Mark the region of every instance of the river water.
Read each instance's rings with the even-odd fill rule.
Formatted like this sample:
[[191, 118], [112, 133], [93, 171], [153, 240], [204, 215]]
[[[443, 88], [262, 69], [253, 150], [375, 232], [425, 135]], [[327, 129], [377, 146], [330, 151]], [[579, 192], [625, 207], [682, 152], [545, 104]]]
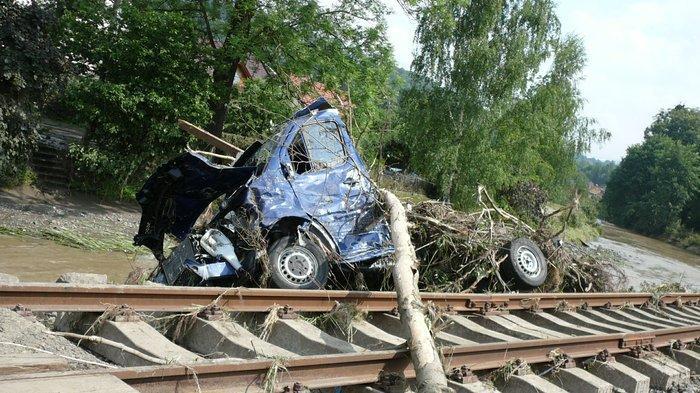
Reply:
[[650, 238], [622, 229], [611, 224], [606, 223], [602, 226], [603, 232], [602, 236], [590, 244], [594, 246], [613, 251], [621, 255], [624, 260], [623, 266], [630, 285], [637, 289], [644, 281], [654, 284], [662, 284], [672, 282], [679, 282], [687, 288], [696, 291], [700, 291], [700, 256], [662, 241]]
[[105, 273], [111, 283], [123, 284], [130, 271], [138, 267], [153, 267], [157, 264], [154, 259], [144, 255], [128, 255], [122, 252], [101, 252], [89, 251], [61, 245], [49, 240], [26, 237], [0, 235], [0, 272], [17, 276], [21, 281], [30, 282], [54, 282], [63, 272]]
[[[154, 267], [156, 263], [152, 257], [146, 255], [134, 256], [119, 252], [102, 252], [88, 251], [60, 245], [48, 240], [23, 237], [0, 235], [0, 272], [17, 276], [23, 281], [54, 281], [62, 272], [82, 272], [106, 274], [111, 283], [123, 283], [130, 271], [137, 267]], [[672, 282], [680, 282], [690, 289], [700, 291], [700, 256], [696, 255], [664, 242], [639, 235], [604, 223], [602, 236], [590, 244], [595, 247], [599, 247], [616, 252], [624, 258], [623, 267], [628, 277], [629, 284], [638, 289], [640, 284], [645, 281], [656, 284]]]

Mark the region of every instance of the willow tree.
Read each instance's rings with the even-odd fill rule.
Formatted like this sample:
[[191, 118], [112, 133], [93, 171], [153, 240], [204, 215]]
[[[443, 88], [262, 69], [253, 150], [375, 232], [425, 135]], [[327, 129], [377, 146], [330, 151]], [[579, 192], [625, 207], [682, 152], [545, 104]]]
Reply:
[[562, 35], [553, 2], [549, 0], [449, 0], [441, 2], [419, 3], [414, 9], [418, 22], [416, 34], [417, 51], [412, 66], [416, 82], [402, 97], [401, 108], [405, 138], [411, 147], [411, 166], [438, 185], [444, 197], [462, 206], [468, 204], [478, 183], [499, 190], [521, 180], [533, 180], [551, 190], [559, 188], [575, 170], [575, 156], [588, 149], [593, 139], [604, 137], [605, 133], [594, 128], [592, 120], [580, 116], [582, 100], [576, 86], [585, 57], [581, 43], [574, 37]]

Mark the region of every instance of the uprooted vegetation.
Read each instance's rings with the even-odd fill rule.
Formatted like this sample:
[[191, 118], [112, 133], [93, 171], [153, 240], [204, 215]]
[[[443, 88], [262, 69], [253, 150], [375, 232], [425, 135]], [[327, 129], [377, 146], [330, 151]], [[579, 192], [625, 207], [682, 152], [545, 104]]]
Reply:
[[519, 237], [529, 237], [539, 246], [548, 262], [548, 275], [545, 282], [537, 291], [558, 291], [575, 292], [624, 290], [626, 285], [626, 279], [624, 273], [615, 261], [615, 256], [561, 241], [560, 237], [564, 228], [554, 231], [546, 221], [558, 215], [564, 215], [564, 224], [567, 216], [576, 208], [575, 203], [544, 216], [535, 228], [498, 207], [485, 190], [480, 188], [478, 194], [480, 210], [470, 213], [455, 210], [448, 204], [432, 201], [421, 202], [407, 212], [412, 225], [411, 230], [412, 241], [420, 261], [420, 288], [429, 291], [462, 292], [502, 292], [515, 290], [513, 283], [501, 274], [501, 265], [507, 257], [506, 248], [510, 241]]

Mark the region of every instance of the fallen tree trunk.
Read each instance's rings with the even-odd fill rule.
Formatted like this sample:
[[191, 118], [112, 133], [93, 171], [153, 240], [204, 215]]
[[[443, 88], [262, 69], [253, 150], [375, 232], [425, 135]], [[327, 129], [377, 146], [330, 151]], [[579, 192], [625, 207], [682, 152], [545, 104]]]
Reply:
[[380, 191], [389, 210], [390, 224], [392, 240], [396, 250], [395, 254], [396, 262], [392, 273], [397, 295], [397, 300], [400, 317], [404, 329], [408, 334], [407, 338], [413, 365], [415, 370], [419, 393], [446, 392], [452, 391], [447, 385], [447, 381], [440, 357], [426, 320], [425, 310], [421, 301], [418, 288], [418, 262], [408, 229], [406, 213], [403, 206], [397, 197], [389, 191], [382, 189]]

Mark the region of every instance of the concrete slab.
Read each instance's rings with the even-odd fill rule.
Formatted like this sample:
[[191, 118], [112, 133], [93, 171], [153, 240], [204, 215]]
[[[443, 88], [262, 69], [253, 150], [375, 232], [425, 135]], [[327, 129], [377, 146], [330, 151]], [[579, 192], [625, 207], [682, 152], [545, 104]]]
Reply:
[[95, 284], [97, 285], [108, 284], [108, 280], [107, 275], [103, 274], [86, 273], [72, 272], [68, 272], [60, 275], [56, 281], [58, 283], [85, 284]]
[[399, 317], [391, 314], [385, 313], [375, 313], [368, 315], [367, 321], [379, 329], [385, 332], [398, 337], [405, 338], [407, 334], [403, 330], [403, 326], [400, 321]]
[[[368, 321], [380, 329], [388, 333], [405, 339], [407, 335], [403, 330], [403, 326], [399, 317], [391, 314], [381, 313], [370, 315]], [[477, 344], [476, 342], [448, 333], [442, 331], [435, 334], [435, 338], [436, 342], [444, 346], [467, 345]]]
[[17, 284], [20, 282], [19, 278], [13, 275], [2, 273], [0, 273], [0, 284]]
[[548, 380], [558, 386], [568, 391], [582, 393], [612, 393], [614, 386], [608, 382], [590, 373], [583, 369], [575, 367], [576, 368], [563, 368], [556, 371], [548, 376]]
[[358, 352], [366, 351], [362, 347], [343, 341], [324, 332], [308, 322], [300, 319], [279, 319], [273, 326], [269, 335], [268, 342], [282, 348], [299, 355], [313, 355]]
[[594, 320], [585, 316], [578, 312], [574, 311], [554, 311], [550, 314], [556, 317], [575, 325], [579, 325], [600, 331], [602, 332], [611, 334], [632, 332], [634, 330], [631, 329], [614, 326]]
[[616, 357], [617, 361], [649, 377], [650, 379], [650, 388], [666, 390], [687, 380], [684, 377], [683, 373], [670, 366], [660, 362], [651, 357], [647, 358], [636, 358], [625, 355]]
[[548, 338], [568, 338], [572, 335], [549, 329], [544, 327], [536, 325], [525, 320], [516, 315], [512, 314], [506, 314], [502, 316], [502, 317], [522, 327], [539, 333], [548, 336]]
[[667, 307], [659, 307], [659, 311], [666, 314], [682, 318], [690, 319], [696, 323], [700, 323], [700, 316], [698, 316], [693, 313], [686, 313], [682, 311], [675, 307], [665, 306]]
[[448, 387], [453, 389], [455, 393], [498, 393], [498, 390], [491, 386], [479, 381], [470, 383], [461, 383], [449, 380], [448, 381]]
[[3, 379], [0, 384], [0, 392], [6, 393], [15, 392], [50, 393], [137, 393], [137, 391], [116, 377], [109, 375], [84, 375], [56, 376], [46, 377], [38, 374], [36, 378], [32, 378], [33, 375], [18, 375], [16, 379]]
[[[86, 329], [101, 313], [62, 312], [58, 312], [54, 321], [54, 330], [62, 332], [69, 332], [74, 331], [78, 333], [84, 333]], [[96, 285], [107, 284], [107, 276], [102, 274], [78, 273], [64, 273], [59, 276], [56, 282], [59, 283], [82, 284], [91, 284]], [[87, 327], [79, 326], [77, 325], [87, 325]]]
[[604, 334], [606, 333], [596, 330], [584, 326], [573, 324], [555, 316], [545, 312], [518, 311], [513, 313], [520, 318], [534, 325], [569, 335], [579, 336], [586, 335], [591, 335]]
[[616, 319], [642, 326], [646, 327], [648, 329], [660, 329], [677, 326], [675, 324], [661, 323], [657, 321], [649, 319], [643, 319], [636, 316], [632, 313], [626, 310], [628, 309], [619, 310], [615, 309], [605, 309], [603, 308], [599, 311], [609, 315]]
[[545, 379], [533, 374], [518, 376], [512, 376], [504, 383], [497, 385], [498, 390], [505, 393], [566, 393], [566, 390], [563, 389], [550, 382]]
[[691, 374], [691, 370], [687, 367], [679, 363], [675, 360], [671, 358], [660, 353], [653, 357], [654, 360], [660, 363], [670, 367], [678, 371], [681, 375], [681, 382], [687, 382], [689, 379]]
[[[136, 322], [124, 322], [106, 321], [99, 327], [98, 335], [107, 339], [112, 340], [151, 356], [163, 359], [170, 362], [183, 363], [191, 363], [205, 361], [201, 357], [173, 343], [151, 326], [142, 321]], [[108, 345], [91, 342], [87, 344], [90, 349], [117, 364], [125, 366], [133, 366], [154, 365], [150, 361]]]
[[450, 323], [444, 330], [446, 332], [478, 343], [507, 342], [521, 341], [520, 339], [512, 336], [488, 329], [474, 322], [468, 317], [460, 315], [447, 315], [446, 318]]
[[614, 361], [606, 362], [593, 362], [587, 369], [588, 372], [610, 383], [614, 386], [623, 389], [628, 393], [648, 393], [650, 388], [650, 378], [647, 376], [621, 363]]
[[520, 338], [524, 340], [533, 339], [552, 338], [547, 335], [540, 332], [525, 328], [501, 316], [486, 316], [484, 317], [478, 317], [474, 319], [475, 322], [489, 329], [505, 334], [511, 335]]
[[644, 311], [644, 312], [655, 316], [662, 319], [666, 319], [686, 325], [694, 325], [700, 323], [700, 318], [694, 318], [687, 315], [679, 316], [669, 312], [663, 311], [661, 309], [651, 308], [644, 308], [639, 310]]
[[364, 320], [356, 320], [351, 322], [352, 336], [347, 338], [347, 332], [342, 332], [338, 331], [336, 336], [344, 340], [370, 350], [382, 350], [393, 349], [406, 346], [406, 340], [400, 337], [388, 333], [380, 329], [374, 325]]
[[667, 307], [673, 308], [685, 314], [695, 315], [696, 316], [700, 317], [700, 307], [698, 306], [684, 306], [681, 308], [672, 305]]
[[470, 345], [475, 345], [479, 343], [477, 343], [443, 331], [435, 333], [435, 340], [437, 344], [445, 346]]
[[696, 374], [700, 374], [700, 353], [689, 349], [683, 350], [675, 350], [669, 347], [667, 347], [662, 349], [662, 352], [680, 364], [688, 368], [692, 372]]
[[0, 375], [5, 375], [23, 373], [32, 373], [50, 371], [64, 371], [68, 369], [68, 363], [66, 359], [54, 355], [39, 353], [21, 353], [23, 354], [0, 355]]
[[615, 318], [607, 314], [601, 312], [597, 310], [588, 309], [579, 311], [581, 314], [601, 323], [610, 325], [614, 327], [619, 327], [633, 331], [638, 331], [649, 330], [648, 327], [632, 323], [633, 322], [622, 321], [618, 318]]
[[200, 318], [192, 320], [192, 325], [181, 337], [175, 338], [176, 342], [195, 352], [216, 357], [229, 357], [246, 359], [279, 357], [288, 358], [297, 356], [291, 352], [262, 340], [239, 324], [229, 320], [217, 320], [211, 321]]

